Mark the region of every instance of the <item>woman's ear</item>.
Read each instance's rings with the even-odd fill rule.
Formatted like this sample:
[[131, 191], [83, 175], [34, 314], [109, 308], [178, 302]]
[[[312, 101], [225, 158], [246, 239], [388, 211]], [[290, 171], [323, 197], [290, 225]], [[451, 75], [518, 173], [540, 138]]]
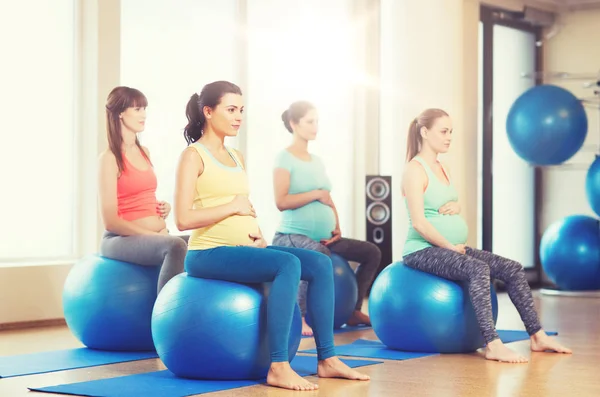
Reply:
[[203, 111], [205, 118], [207, 120], [211, 118], [212, 110], [209, 106], [205, 106], [203, 107]]
[[423, 139], [427, 139], [427, 137], [428, 129], [424, 126], [423, 125], [420, 129], [420, 134], [422, 138]]

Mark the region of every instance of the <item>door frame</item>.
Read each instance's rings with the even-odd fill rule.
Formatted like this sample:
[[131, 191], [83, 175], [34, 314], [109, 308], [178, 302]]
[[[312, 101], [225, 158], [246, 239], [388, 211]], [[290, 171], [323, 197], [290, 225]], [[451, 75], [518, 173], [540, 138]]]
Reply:
[[[493, 66], [494, 40], [493, 33], [495, 24], [533, 33], [537, 43], [542, 41], [542, 28], [534, 26], [519, 19], [519, 13], [481, 5], [480, 10], [480, 20], [482, 24], [483, 38], [483, 52], [482, 99], [482, 138], [482, 222], [480, 226], [482, 231], [482, 249], [492, 253], [493, 241], [493, 179], [492, 166], [493, 144]], [[542, 231], [540, 229], [540, 210], [543, 199], [542, 194], [542, 170], [538, 167], [534, 167], [534, 224], [534, 267], [525, 269], [526, 275], [531, 287], [541, 287], [543, 282], [543, 273], [540, 260], [539, 250]], [[542, 46], [536, 46], [534, 67], [536, 72], [543, 72], [543, 57]], [[543, 84], [540, 74], [536, 74], [535, 85]]]

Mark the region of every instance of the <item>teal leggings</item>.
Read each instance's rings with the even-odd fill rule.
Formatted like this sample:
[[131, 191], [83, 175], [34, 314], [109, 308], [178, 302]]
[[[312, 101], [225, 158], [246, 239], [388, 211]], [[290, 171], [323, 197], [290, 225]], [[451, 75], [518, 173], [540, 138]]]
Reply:
[[308, 282], [307, 305], [312, 316], [314, 336], [317, 347], [318, 359], [323, 360], [335, 355], [333, 332], [334, 294], [332, 263], [328, 256], [315, 251], [296, 248], [269, 246], [268, 248], [241, 247], [224, 246], [205, 250], [189, 250], [185, 260], [185, 269], [189, 276], [243, 283], [272, 282], [267, 310], [267, 323], [269, 343], [272, 362], [288, 361], [288, 342], [299, 283], [302, 279]]

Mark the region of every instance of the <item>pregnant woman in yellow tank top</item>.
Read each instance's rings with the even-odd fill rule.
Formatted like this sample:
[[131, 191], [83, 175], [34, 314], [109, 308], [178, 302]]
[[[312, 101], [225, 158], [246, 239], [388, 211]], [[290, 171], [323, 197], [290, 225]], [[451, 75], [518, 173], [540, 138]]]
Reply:
[[493, 320], [490, 293], [490, 277], [505, 281], [510, 299], [515, 305], [531, 338], [531, 349], [536, 352], [549, 350], [564, 353], [572, 352], [549, 337], [541, 327], [528, 284], [521, 264], [494, 254], [466, 246], [468, 234], [467, 226], [460, 214], [460, 208], [454, 183], [447, 170], [438, 160], [438, 154], [447, 152], [451, 143], [453, 131], [451, 119], [445, 111], [438, 109], [427, 109], [410, 123], [407, 146], [407, 164], [402, 184], [410, 221], [408, 234], [403, 253], [403, 260], [407, 266], [453, 280], [463, 280], [468, 282], [470, 295], [481, 331], [486, 343], [485, 357], [490, 360], [518, 363], [526, 362], [527, 359], [506, 347], [498, 337]]
[[185, 269], [190, 276], [244, 283], [272, 282], [267, 307], [267, 330], [271, 360], [267, 381], [269, 385], [295, 390], [314, 390], [318, 387], [294, 372], [288, 361], [288, 344], [298, 285], [301, 279], [308, 282], [311, 295], [307, 303], [314, 316], [318, 361], [317, 376], [365, 380], [369, 377], [349, 367], [336, 357], [333, 339], [333, 276], [331, 260], [321, 253], [297, 248], [267, 246], [259, 227], [254, 208], [249, 199], [249, 188], [243, 156], [238, 151], [224, 145], [225, 137], [236, 136], [241, 125], [244, 106], [240, 88], [230, 82], [218, 81], [205, 86], [200, 94], [193, 94], [188, 103], [186, 111], [188, 123], [184, 130], [184, 135], [189, 146], [183, 151], [178, 168], [175, 198], [175, 216], [179, 230], [192, 230], [188, 251], [185, 261]]

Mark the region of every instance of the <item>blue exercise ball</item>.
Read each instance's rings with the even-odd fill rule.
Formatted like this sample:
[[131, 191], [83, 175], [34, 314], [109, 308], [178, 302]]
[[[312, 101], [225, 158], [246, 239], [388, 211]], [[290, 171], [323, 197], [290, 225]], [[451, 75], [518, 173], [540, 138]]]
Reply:
[[[441, 353], [461, 353], [472, 352], [484, 346], [485, 342], [482, 336], [469, 295], [467, 284], [463, 282], [453, 281], [408, 267], [402, 262], [396, 262], [386, 267], [376, 279], [371, 290], [369, 301], [369, 312], [373, 328], [379, 339], [389, 348], [403, 351]], [[498, 304], [495, 290], [491, 284], [491, 299], [494, 325], [498, 315]]]
[[[163, 287], [155, 305], [152, 318], [152, 333], [157, 352], [162, 361], [171, 372], [180, 377], [194, 379], [231, 380], [258, 379], [266, 377], [271, 362], [267, 326], [268, 284], [245, 284], [198, 278], [183, 273], [174, 277]], [[297, 351], [301, 338], [301, 315], [297, 303], [294, 310], [288, 346], [288, 357], [291, 362]], [[274, 313], [274, 320], [278, 321], [278, 314]]]
[[600, 290], [600, 224], [599, 220], [585, 215], [571, 215], [552, 223], [545, 231], [540, 242], [540, 258], [543, 269], [551, 281], [561, 289], [567, 291]]
[[[358, 287], [355, 273], [348, 261], [338, 254], [332, 253], [331, 258], [333, 267], [334, 287], [334, 329], [339, 329], [345, 324], [352, 315], [355, 309], [358, 298]], [[306, 319], [308, 324], [312, 326], [312, 321], [310, 312], [307, 307]]]
[[572, 157], [582, 146], [586, 138], [588, 127], [588, 122], [585, 110], [580, 100], [568, 91], [560, 87], [552, 85], [539, 85], [531, 88], [525, 92], [514, 102], [509, 111], [506, 124], [506, 128], [510, 144], [517, 155], [532, 165], [554, 165], [562, 163]]
[[63, 292], [63, 309], [67, 325], [76, 338], [89, 348], [112, 351], [154, 351], [151, 330], [152, 309], [157, 296], [157, 288], [160, 266], [143, 266], [107, 258], [97, 255], [90, 255], [79, 260], [70, 271], [65, 282]]
[[600, 216], [600, 155], [596, 155], [596, 157], [594, 161], [588, 170], [586, 176], [586, 196], [589, 204], [596, 215]]

